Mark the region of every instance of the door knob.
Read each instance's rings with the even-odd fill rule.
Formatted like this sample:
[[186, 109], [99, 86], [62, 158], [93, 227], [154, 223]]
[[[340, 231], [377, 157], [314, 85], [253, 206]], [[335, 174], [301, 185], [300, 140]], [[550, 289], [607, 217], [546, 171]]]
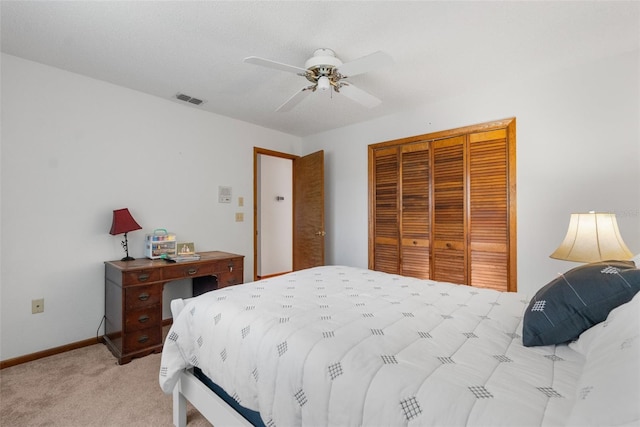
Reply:
[[324, 236], [326, 235], [325, 231], [318, 231], [314, 234], [317, 236]]

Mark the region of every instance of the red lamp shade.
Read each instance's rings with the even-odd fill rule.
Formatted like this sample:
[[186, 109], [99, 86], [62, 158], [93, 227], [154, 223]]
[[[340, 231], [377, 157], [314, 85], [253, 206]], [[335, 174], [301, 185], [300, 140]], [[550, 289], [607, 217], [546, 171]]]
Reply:
[[140, 229], [142, 228], [134, 219], [127, 208], [112, 211], [113, 213], [113, 219], [111, 229], [109, 233], [112, 235], [116, 235]]

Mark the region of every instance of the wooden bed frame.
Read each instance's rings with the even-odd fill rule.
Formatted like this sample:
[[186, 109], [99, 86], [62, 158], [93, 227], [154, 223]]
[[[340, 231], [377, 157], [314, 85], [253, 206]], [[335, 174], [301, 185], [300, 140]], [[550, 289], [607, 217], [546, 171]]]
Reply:
[[191, 403], [204, 417], [214, 425], [227, 426], [235, 426], [252, 427], [251, 423], [232, 408], [221, 398], [211, 390], [194, 375], [191, 369], [182, 372], [176, 385], [173, 392], [173, 424], [177, 427], [186, 427], [187, 423], [187, 401]]

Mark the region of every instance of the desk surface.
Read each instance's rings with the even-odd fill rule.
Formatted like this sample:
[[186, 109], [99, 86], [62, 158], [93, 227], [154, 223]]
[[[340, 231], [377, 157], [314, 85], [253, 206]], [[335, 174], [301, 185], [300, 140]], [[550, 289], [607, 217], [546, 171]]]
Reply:
[[171, 266], [202, 262], [217, 261], [215, 260], [226, 259], [232, 257], [245, 257], [241, 255], [219, 251], [208, 251], [206, 252], [197, 252], [200, 256], [200, 260], [188, 261], [184, 261], [177, 263], [167, 261], [163, 259], [157, 259], [153, 260], [146, 258], [140, 258], [130, 261], [122, 261], [118, 260], [112, 261], [106, 261], [105, 264], [108, 264], [122, 271], [131, 270], [153, 269], [165, 266]]

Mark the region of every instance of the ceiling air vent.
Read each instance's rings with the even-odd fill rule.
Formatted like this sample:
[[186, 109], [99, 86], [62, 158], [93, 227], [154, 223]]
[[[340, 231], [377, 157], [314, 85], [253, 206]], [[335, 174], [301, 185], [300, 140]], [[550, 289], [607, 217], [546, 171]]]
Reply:
[[183, 101], [196, 105], [200, 105], [206, 101], [203, 101], [203, 100], [186, 95], [187, 94], [178, 93], [175, 97], [180, 100]]

